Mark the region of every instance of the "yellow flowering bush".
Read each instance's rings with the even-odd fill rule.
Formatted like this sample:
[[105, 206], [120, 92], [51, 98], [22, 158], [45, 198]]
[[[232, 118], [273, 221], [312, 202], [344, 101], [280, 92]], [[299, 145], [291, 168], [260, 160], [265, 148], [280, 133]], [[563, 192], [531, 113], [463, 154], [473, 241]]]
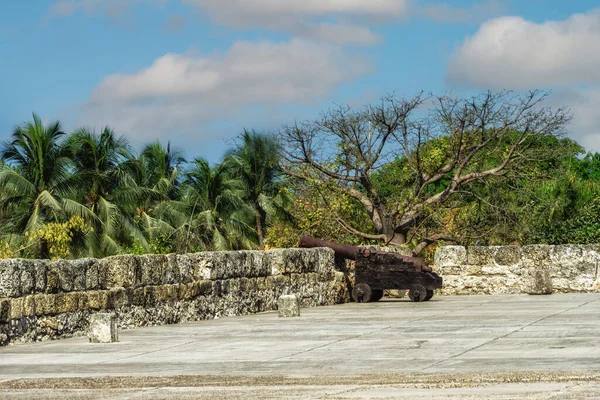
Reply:
[[88, 230], [82, 217], [74, 216], [67, 221], [61, 223], [57, 222], [44, 224], [41, 228], [29, 235], [31, 240], [44, 240], [48, 243], [48, 247], [51, 259], [62, 258], [68, 258], [70, 254], [70, 247], [74, 234], [78, 232], [84, 233]]

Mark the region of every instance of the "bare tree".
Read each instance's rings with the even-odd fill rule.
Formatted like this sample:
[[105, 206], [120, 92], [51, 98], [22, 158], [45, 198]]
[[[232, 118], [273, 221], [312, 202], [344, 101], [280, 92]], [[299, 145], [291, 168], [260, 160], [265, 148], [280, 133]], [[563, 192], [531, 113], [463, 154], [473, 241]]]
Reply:
[[[548, 94], [536, 90], [522, 95], [516, 95], [510, 92], [488, 93], [464, 99], [447, 96], [432, 97], [421, 94], [409, 99], [398, 99], [393, 96], [386, 96], [378, 103], [356, 110], [343, 106], [325, 112], [319, 119], [284, 127], [280, 133], [285, 149], [285, 168], [288, 174], [330, 190], [336, 190], [355, 199], [363, 205], [371, 220], [370, 231], [354, 226], [338, 216], [337, 221], [349, 231], [364, 238], [380, 240], [389, 244], [404, 244], [410, 231], [428, 219], [436, 208], [441, 207], [454, 195], [465, 190], [471, 185], [522, 171], [547, 156], [543, 142], [550, 137], [562, 137], [571, 118], [569, 112], [563, 108], [555, 110], [541, 106]], [[383, 168], [401, 168], [402, 182], [398, 182], [400, 195], [389, 198], [382, 196], [373, 175]], [[447, 232], [438, 232], [435, 236], [418, 238], [422, 241], [416, 248], [417, 252], [436, 240], [449, 239]]]

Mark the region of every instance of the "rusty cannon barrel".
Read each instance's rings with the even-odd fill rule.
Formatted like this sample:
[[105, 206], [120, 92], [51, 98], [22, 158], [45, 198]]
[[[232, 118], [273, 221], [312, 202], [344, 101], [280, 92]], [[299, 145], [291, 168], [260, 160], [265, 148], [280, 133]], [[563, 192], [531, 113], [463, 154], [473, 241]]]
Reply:
[[[356, 260], [359, 254], [364, 257], [368, 257], [373, 254], [380, 253], [384, 253], [373, 248], [352, 246], [352, 245], [330, 242], [309, 236], [301, 236], [297, 247], [309, 248], [320, 247], [325, 247], [333, 249], [336, 255], [351, 260]], [[417, 257], [406, 256], [391, 252], [385, 252], [387, 257], [392, 257], [397, 260], [398, 263], [407, 266], [414, 266], [419, 271], [425, 271], [430, 272], [432, 269], [428, 266], [423, 258]]]
[[301, 236], [297, 246], [302, 248], [306, 248], [325, 247], [333, 249], [336, 255], [344, 258], [352, 260], [356, 260], [356, 256], [361, 250], [361, 248], [355, 246], [330, 242], [309, 236]]

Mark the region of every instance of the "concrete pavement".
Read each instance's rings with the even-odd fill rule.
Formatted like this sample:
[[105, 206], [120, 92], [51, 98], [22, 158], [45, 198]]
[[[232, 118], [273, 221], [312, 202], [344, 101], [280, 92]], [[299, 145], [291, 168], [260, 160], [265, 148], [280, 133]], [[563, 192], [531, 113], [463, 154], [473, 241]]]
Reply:
[[206, 397], [283, 398], [429, 397], [434, 393], [446, 397], [493, 396], [548, 398], [555, 395], [589, 398], [600, 390], [600, 294], [554, 294], [547, 296], [471, 296], [435, 297], [429, 302], [415, 303], [402, 299], [366, 304], [354, 304], [304, 309], [300, 318], [279, 318], [275, 312], [176, 325], [144, 328], [119, 333], [120, 342], [112, 344], [91, 344], [84, 338], [14, 345], [0, 348], [0, 398], [57, 397], [96, 398], [100, 395], [139, 398], [191, 398]]

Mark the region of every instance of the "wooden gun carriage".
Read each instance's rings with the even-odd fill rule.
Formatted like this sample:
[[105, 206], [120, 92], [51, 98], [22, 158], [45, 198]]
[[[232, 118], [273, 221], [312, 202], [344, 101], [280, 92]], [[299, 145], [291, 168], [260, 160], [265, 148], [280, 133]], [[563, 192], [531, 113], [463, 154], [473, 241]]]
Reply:
[[361, 303], [377, 301], [382, 298], [385, 290], [390, 289], [407, 290], [410, 299], [416, 302], [431, 300], [435, 289], [442, 288], [443, 279], [428, 266], [423, 258], [406, 256], [393, 252], [379, 251], [374, 248], [360, 247], [329, 242], [308, 236], [302, 236], [297, 246], [306, 248], [325, 247], [333, 249], [336, 256], [355, 261], [355, 280], [352, 295], [354, 300]]

